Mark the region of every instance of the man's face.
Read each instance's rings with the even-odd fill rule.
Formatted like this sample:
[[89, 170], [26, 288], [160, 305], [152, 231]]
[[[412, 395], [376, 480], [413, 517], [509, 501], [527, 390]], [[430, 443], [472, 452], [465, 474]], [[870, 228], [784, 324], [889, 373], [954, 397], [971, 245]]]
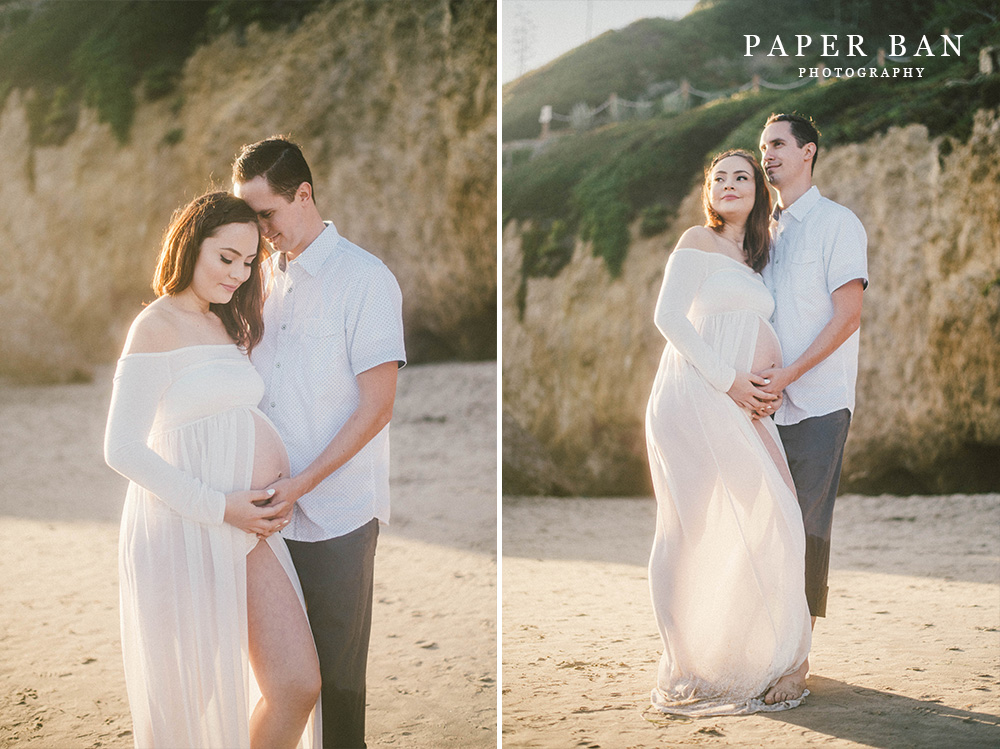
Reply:
[[306, 196], [302, 186], [291, 201], [274, 191], [263, 176], [259, 176], [247, 182], [234, 184], [234, 193], [247, 202], [257, 215], [262, 234], [275, 251], [290, 253], [294, 257], [303, 251], [309, 243], [305, 238], [306, 221], [304, 211]]
[[761, 135], [760, 141], [761, 163], [769, 182], [780, 190], [783, 186], [794, 184], [810, 171], [814, 145], [808, 143], [799, 147], [792, 133], [791, 123], [784, 121], [776, 121], [767, 126]]

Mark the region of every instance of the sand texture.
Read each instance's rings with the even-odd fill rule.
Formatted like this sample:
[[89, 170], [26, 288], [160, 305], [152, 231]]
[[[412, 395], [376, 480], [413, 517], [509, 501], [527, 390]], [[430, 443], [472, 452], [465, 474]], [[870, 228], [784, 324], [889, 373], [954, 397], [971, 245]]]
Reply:
[[[392, 431], [392, 524], [381, 531], [376, 562], [375, 602], [368, 674], [368, 745], [427, 749], [495, 746], [496, 740], [496, 364], [486, 363], [408, 366], [401, 371]], [[104, 368], [93, 383], [51, 386], [0, 386], [0, 539], [4, 551], [0, 602], [0, 747], [132, 747], [131, 725], [122, 670], [117, 611], [117, 534], [126, 481], [103, 465], [102, 443], [112, 372]]]
[[654, 528], [655, 504], [652, 499], [503, 498], [502, 733], [504, 749], [574, 747], [617, 749], [696, 746], [759, 747], [993, 747], [1000, 746], [1000, 596], [997, 585], [1000, 556], [1000, 494], [915, 497], [845, 495], [838, 499], [834, 524], [828, 616], [817, 624], [811, 657], [810, 695], [799, 709], [753, 716], [670, 720], [647, 709], [661, 649], [645, 577]]

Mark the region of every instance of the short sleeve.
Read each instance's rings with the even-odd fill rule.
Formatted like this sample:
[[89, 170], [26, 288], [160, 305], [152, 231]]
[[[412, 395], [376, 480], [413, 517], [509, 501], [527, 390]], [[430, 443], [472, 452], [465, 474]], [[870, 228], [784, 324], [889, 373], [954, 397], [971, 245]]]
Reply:
[[346, 312], [346, 342], [352, 372], [356, 375], [380, 364], [395, 360], [401, 368], [406, 362], [403, 334], [401, 292], [395, 277], [383, 263], [368, 267], [365, 281], [358, 286], [359, 293]]
[[861, 279], [866, 289], [868, 285], [867, 252], [867, 235], [861, 222], [854, 213], [847, 209], [843, 209], [841, 219], [836, 223], [825, 248], [827, 290], [831, 293], [852, 280]]
[[156, 496], [181, 515], [204, 524], [218, 525], [223, 522], [226, 501], [224, 493], [211, 489], [199, 480], [170, 464], [148, 446], [147, 441], [156, 416], [160, 398], [171, 382], [170, 368], [162, 356], [135, 354], [120, 359], [115, 374], [104, 445], [105, 460], [110, 467]]
[[735, 381], [736, 369], [724, 364], [715, 352], [698, 333], [688, 318], [687, 314], [707, 274], [706, 258], [700, 256], [708, 254], [698, 250], [680, 248], [671, 253], [667, 263], [654, 315], [655, 324], [664, 336], [687, 361], [691, 363], [714, 388], [726, 393]]

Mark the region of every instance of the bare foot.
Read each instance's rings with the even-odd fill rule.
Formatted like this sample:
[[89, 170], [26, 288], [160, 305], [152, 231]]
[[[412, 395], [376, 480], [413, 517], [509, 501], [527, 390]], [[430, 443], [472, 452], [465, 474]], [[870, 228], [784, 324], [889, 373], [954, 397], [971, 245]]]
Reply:
[[800, 698], [806, 686], [805, 679], [808, 672], [808, 658], [797, 671], [782, 677], [767, 691], [764, 697], [764, 702], [768, 705]]

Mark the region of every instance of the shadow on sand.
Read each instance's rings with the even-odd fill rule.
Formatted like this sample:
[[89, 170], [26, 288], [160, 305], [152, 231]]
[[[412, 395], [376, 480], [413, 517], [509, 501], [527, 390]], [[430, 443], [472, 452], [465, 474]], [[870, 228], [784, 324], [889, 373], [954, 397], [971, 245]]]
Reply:
[[888, 692], [853, 685], [833, 679], [814, 676], [809, 678], [810, 697], [796, 710], [763, 714], [772, 719], [803, 727], [815, 732], [879, 749], [896, 749], [903, 747], [966, 749], [1000, 746], [1000, 717], [948, 707], [933, 699], [919, 700]]

